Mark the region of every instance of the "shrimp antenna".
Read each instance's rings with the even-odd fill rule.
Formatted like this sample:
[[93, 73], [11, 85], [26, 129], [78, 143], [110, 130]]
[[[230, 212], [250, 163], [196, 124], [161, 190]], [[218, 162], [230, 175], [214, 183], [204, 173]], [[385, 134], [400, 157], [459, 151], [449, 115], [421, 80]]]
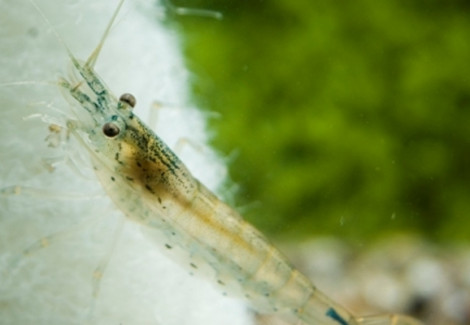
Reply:
[[61, 36], [57, 31], [50, 21], [46, 16], [39, 6], [33, 0], [29, 0], [32, 5], [40, 15], [48, 27], [51, 28], [52, 32], [59, 42], [66, 50], [70, 58], [76, 59], [75, 58], [72, 53], [68, 46]]
[[0, 83], [0, 87], [18, 86], [31, 85], [56, 85], [56, 82], [52, 81], [43, 81], [27, 80], [23, 80], [25, 81], [20, 81], [4, 82]]
[[[119, 4], [114, 12], [112, 17], [106, 28], [104, 33], [97, 47], [93, 51], [88, 59], [87, 58], [86, 65], [93, 68], [99, 55], [105, 40], [108, 35], [111, 28], [125, 0], [120, 0]], [[61, 36], [57, 31], [41, 9], [33, 0], [29, 0], [33, 6], [39, 13], [46, 24], [46, 25], [50, 27], [53, 33], [58, 40], [64, 47], [68, 53], [69, 57], [76, 61], [75, 57], [66, 43]]]
[[94, 67], [94, 66], [101, 51], [103, 45], [118, 14], [125, 0], [120, 0], [120, 1], [117, 7], [114, 12], [112, 17], [107, 26], [105, 30], [97, 47], [95, 48], [86, 62], [86, 66], [90, 67]]

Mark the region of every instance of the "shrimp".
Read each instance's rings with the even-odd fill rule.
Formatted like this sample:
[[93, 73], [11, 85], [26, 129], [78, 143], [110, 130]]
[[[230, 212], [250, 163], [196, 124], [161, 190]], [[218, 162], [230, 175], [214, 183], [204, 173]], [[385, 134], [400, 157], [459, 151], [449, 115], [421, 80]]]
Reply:
[[126, 93], [117, 98], [93, 69], [106, 38], [124, 0], [121, 0], [97, 47], [85, 62], [80, 61], [67, 49], [74, 70], [68, 77], [59, 79], [58, 83], [71, 105], [76, 117], [67, 121], [66, 125], [69, 133], [87, 150], [97, 177], [106, 193], [127, 218], [139, 224], [160, 242], [163, 250], [185, 256], [185, 266], [193, 273], [209, 273], [215, 283], [225, 294], [229, 292], [245, 298], [253, 309], [260, 313], [273, 314], [293, 324], [356, 325], [418, 325], [419, 321], [400, 315], [392, 315], [358, 318], [322, 293], [301, 273], [255, 228], [196, 179], [176, 155], [133, 111], [137, 101], [133, 95]]

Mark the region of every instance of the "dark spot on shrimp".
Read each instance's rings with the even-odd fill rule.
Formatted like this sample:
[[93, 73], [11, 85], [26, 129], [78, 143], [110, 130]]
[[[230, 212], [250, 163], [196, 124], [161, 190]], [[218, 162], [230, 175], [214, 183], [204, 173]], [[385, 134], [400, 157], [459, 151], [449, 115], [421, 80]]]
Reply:
[[336, 312], [336, 310], [330, 307], [325, 314], [326, 315], [331, 318], [337, 322], [342, 325], [348, 325], [348, 322]]
[[190, 263], [190, 266], [195, 269], [199, 268], [196, 266], [198, 265], [193, 264], [195, 263]]
[[217, 283], [224, 286], [226, 284], [224, 282], [219, 279], [218, 278]]
[[165, 244], [165, 247], [168, 249], [172, 249], [172, 246], [168, 244]]
[[115, 177], [113, 176], [112, 175], [110, 179], [114, 182], [115, 181]]

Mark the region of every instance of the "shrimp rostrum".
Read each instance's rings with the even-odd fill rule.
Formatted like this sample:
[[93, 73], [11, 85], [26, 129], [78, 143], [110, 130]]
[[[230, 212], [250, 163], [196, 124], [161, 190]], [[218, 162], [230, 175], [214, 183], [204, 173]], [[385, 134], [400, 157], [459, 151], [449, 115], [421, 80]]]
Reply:
[[[128, 218], [157, 233], [164, 249], [185, 252], [188, 258], [187, 267], [195, 273], [200, 269], [208, 269], [217, 284], [225, 292], [229, 290], [247, 299], [254, 310], [260, 313], [275, 314], [293, 324], [328, 325], [354, 325], [358, 324], [379, 325], [415, 325], [421, 323], [404, 315], [390, 315], [367, 317], [356, 317], [316, 289], [308, 278], [295, 269], [287, 259], [256, 229], [231, 208], [220, 200], [195, 178], [178, 158], [157, 135], [132, 112], [136, 99], [128, 93], [116, 98], [95, 72], [93, 67], [101, 48], [102, 41], [86, 62], [79, 61], [69, 52], [74, 71], [68, 79], [60, 79], [59, 84], [69, 98], [77, 118], [67, 123], [69, 130], [88, 151], [95, 171], [106, 192]], [[109, 30], [110, 23], [103, 39]]]

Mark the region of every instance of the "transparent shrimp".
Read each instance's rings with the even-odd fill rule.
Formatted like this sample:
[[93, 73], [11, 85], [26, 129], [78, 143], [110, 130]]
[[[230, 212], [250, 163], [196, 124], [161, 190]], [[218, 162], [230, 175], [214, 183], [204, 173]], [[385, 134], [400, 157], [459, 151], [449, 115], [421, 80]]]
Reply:
[[237, 212], [221, 201], [193, 176], [187, 168], [159, 137], [131, 111], [136, 104], [134, 96], [125, 93], [117, 99], [93, 69], [104, 42], [122, 4], [121, 0], [99, 44], [85, 63], [81, 62], [68, 50], [74, 71], [69, 77], [60, 79], [59, 84], [72, 106], [76, 119], [67, 121], [68, 130], [88, 151], [96, 174], [106, 192], [116, 205], [130, 219], [140, 224], [152, 234], [167, 252], [186, 256], [184, 262], [192, 273], [208, 272], [224, 293], [230, 292], [246, 298], [254, 310], [260, 313], [275, 314], [293, 324], [353, 325], [357, 324], [378, 325], [418, 325], [419, 321], [400, 315], [389, 315], [369, 317], [356, 317], [322, 293], [302, 274], [256, 229], [244, 220]]

